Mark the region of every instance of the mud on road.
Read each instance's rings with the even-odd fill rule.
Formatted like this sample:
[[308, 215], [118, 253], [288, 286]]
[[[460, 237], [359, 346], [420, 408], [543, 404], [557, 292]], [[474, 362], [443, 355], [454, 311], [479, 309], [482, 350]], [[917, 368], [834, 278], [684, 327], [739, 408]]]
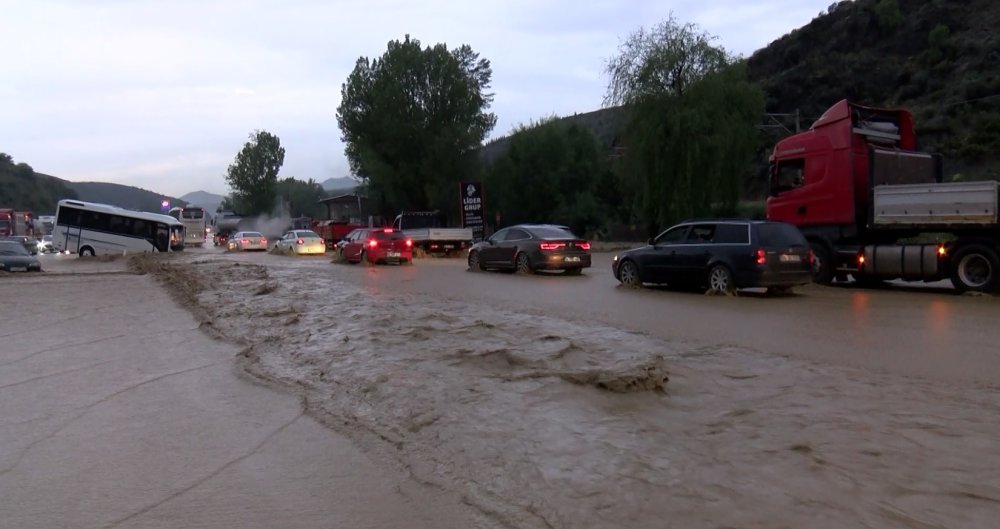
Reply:
[[183, 267], [152, 258], [132, 260], [132, 268], [152, 273], [201, 320], [203, 329], [243, 345], [242, 361], [251, 373], [302, 392], [313, 414], [368, 449], [394, 458], [418, 480], [462, 493], [470, 504], [509, 527], [601, 528], [612, 527], [832, 527], [992, 527], [1000, 514], [1000, 423], [1000, 394], [995, 387], [950, 384], [806, 362], [731, 346], [692, 346], [589, 321], [405, 294], [358, 284], [328, 261], [311, 261], [308, 272], [280, 257], [248, 263], [229, 257], [187, 255]]

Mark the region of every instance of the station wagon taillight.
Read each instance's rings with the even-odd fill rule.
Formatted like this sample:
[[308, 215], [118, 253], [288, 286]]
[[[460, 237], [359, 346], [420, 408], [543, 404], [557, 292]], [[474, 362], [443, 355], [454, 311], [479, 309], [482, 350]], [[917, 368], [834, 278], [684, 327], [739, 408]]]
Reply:
[[810, 249], [808, 252], [808, 257], [807, 257], [809, 265], [812, 266], [815, 264], [815, 256], [814, 252]]
[[539, 246], [541, 250], [555, 250], [565, 246], [565, 243], [552, 243], [542, 242]]
[[760, 265], [766, 264], [767, 260], [766, 255], [766, 251], [763, 249], [758, 249], [756, 252], [756, 263]]

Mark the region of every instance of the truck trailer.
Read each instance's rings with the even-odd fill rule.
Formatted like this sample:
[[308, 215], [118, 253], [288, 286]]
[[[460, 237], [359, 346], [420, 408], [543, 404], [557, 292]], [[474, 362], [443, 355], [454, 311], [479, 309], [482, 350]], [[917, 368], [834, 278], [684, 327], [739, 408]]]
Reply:
[[967, 182], [943, 182], [941, 156], [918, 151], [912, 115], [908, 110], [866, 107], [843, 100], [831, 107], [806, 131], [788, 137], [776, 144], [770, 157], [768, 219], [795, 224], [809, 240], [814, 254], [814, 281], [825, 284], [850, 278], [862, 285], [897, 279], [930, 282], [949, 279], [958, 291], [997, 292], [1000, 288], [1000, 224], [998, 213], [999, 182], [993, 181]]

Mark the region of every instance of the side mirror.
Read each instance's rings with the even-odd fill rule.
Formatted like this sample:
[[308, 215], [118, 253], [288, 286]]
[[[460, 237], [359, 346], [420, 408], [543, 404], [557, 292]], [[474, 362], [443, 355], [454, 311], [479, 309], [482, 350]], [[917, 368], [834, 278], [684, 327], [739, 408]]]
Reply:
[[491, 238], [489, 239], [487, 239], [486, 242], [491, 246], [492, 246], [496, 245], [496, 241]]
[[655, 245], [655, 241], [654, 238], [650, 238], [647, 240], [647, 244], [651, 246]]

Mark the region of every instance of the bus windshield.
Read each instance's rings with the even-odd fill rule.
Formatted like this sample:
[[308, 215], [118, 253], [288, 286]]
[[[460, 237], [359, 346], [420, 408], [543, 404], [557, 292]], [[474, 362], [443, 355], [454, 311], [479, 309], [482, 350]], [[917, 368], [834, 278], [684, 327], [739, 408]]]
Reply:
[[182, 210], [182, 219], [202, 219], [204, 216], [204, 210], [199, 208], [187, 208]]

